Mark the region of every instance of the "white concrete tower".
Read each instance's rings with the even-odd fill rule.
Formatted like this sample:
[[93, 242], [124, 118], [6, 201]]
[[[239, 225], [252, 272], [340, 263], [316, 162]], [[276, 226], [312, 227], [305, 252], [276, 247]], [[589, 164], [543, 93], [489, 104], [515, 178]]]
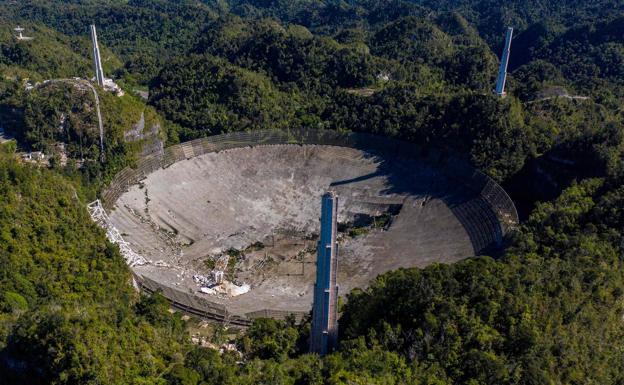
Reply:
[[15, 36], [18, 41], [28, 40], [32, 40], [33, 39], [32, 37], [24, 36], [23, 33], [26, 30], [18, 25], [14, 30], [17, 34], [16, 36]]
[[18, 40], [23, 40], [24, 38], [23, 34], [24, 28], [23, 28], [18, 25], [14, 30], [18, 35], [16, 36]]
[[93, 55], [95, 71], [96, 75], [95, 78], [97, 83], [100, 87], [104, 87], [104, 75], [101, 63], [101, 59], [99, 47], [97, 39], [97, 34], [95, 25], [91, 25], [90, 27], [92, 43], [93, 47]]
[[507, 75], [507, 71], [510, 53], [511, 42], [513, 35], [513, 28], [509, 27], [507, 31], [506, 36], [505, 44], [502, 57], [501, 58], [499, 72], [495, 92], [497, 96], [503, 97], [506, 95], [505, 91], [505, 87]]

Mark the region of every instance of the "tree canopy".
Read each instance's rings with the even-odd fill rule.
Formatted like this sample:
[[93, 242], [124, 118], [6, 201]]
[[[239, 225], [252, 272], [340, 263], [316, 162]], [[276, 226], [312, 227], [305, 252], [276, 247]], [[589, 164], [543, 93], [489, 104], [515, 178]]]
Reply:
[[[0, 129], [13, 139], [0, 147], [0, 382], [10, 384], [493, 384], [624, 384], [622, 315], [624, 311], [624, 3], [616, 0], [583, 1], [367, 0], [317, 0], [51, 1], [0, 1]], [[390, 272], [347, 295], [341, 308], [339, 350], [325, 357], [306, 353], [310, 321], [260, 319], [240, 334], [214, 325], [212, 344], [192, 343], [189, 334], [196, 322], [171, 313], [165, 297], [140, 295], [131, 286], [131, 273], [116, 248], [91, 221], [85, 207], [120, 169], [165, 145], [223, 132], [302, 128], [365, 132], [411, 141], [446, 156], [461, 157], [502, 184], [518, 206], [523, 223], [498, 256], [478, 256], [450, 265], [439, 264]], [[79, 84], [92, 77], [88, 25], [96, 21], [105, 70], [127, 93], [119, 98], [97, 87], [104, 118], [104, 151], [101, 155], [93, 92]], [[506, 99], [492, 96], [505, 27], [515, 26]], [[20, 153], [39, 149], [51, 157], [50, 165], [31, 165], [20, 161]], [[16, 40], [12, 30], [18, 22], [34, 40]], [[59, 147], [69, 160], [61, 165]]]

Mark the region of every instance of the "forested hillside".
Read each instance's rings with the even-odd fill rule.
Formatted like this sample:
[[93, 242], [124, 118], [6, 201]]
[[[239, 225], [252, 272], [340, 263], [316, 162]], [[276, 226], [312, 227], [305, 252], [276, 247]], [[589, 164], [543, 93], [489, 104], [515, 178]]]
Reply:
[[172, 317], [166, 311], [167, 307], [155, 299], [140, 299], [129, 284], [130, 273], [116, 248], [104, 241], [103, 233], [90, 220], [84, 208], [84, 196], [80, 187], [55, 172], [21, 165], [11, 158], [10, 149], [4, 146], [0, 155], [0, 187], [3, 192], [0, 205], [2, 215], [0, 281], [1, 292], [0, 305], [1, 366], [0, 375], [4, 383], [135, 383], [146, 377], [156, 378], [168, 370], [174, 355], [184, 351], [184, 332], [179, 317]]
[[[624, 129], [624, 3], [617, 0], [583, 1], [366, 0], [332, 1], [205, 0], [0, 1], [0, 129], [13, 140], [0, 146], [0, 384], [71, 384], [615, 384], [624, 383]], [[502, 184], [517, 203], [523, 222], [500, 255], [478, 257], [454, 264], [400, 270], [379, 276], [368, 289], [356, 290], [342, 300], [339, 350], [323, 358], [306, 353], [310, 322], [260, 320], [238, 336], [215, 326], [210, 348], [192, 344], [187, 329], [195, 324], [169, 312], [165, 298], [140, 296], [131, 286], [131, 274], [117, 250], [91, 222], [85, 208], [116, 172], [159, 146], [227, 131], [303, 128], [366, 132], [407, 140], [464, 159]], [[81, 83], [93, 76], [88, 24], [97, 24], [105, 73], [125, 89], [121, 98], [98, 88], [105, 128], [102, 154], [93, 93]], [[506, 26], [515, 26], [506, 99], [492, 95]], [[42, 150], [51, 160], [45, 165], [23, 164], [21, 153]], [[18, 41], [12, 31], [19, 23], [34, 40]], [[218, 351], [220, 343], [234, 342], [236, 351]]]

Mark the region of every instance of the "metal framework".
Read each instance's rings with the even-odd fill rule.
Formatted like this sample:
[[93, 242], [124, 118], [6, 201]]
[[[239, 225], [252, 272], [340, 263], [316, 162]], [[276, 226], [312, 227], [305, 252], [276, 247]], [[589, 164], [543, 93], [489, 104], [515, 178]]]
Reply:
[[[302, 144], [327, 145], [357, 148], [398, 158], [410, 158], [419, 157], [435, 166], [448, 177], [479, 196], [480, 210], [484, 210], [485, 220], [480, 216], [464, 223], [474, 244], [476, 250], [492, 242], [498, 243], [518, 226], [519, 220], [514, 203], [502, 188], [492, 179], [461, 161], [439, 153], [428, 147], [426, 152], [420, 145], [369, 134], [326, 130], [291, 129], [287, 131], [279, 130], [262, 130], [246, 132], [235, 132], [198, 139], [165, 148], [162, 152], [150, 154], [139, 159], [135, 167], [127, 167], [117, 174], [109, 186], [102, 191], [102, 202], [96, 204], [101, 208], [108, 210], [113, 208], [118, 198], [132, 185], [137, 183], [151, 173], [162, 168], [166, 168], [177, 162], [204, 154], [242, 147], [265, 145]], [[244, 326], [249, 325], [251, 318], [275, 318], [282, 319], [289, 315], [294, 314], [298, 320], [307, 315], [307, 312], [266, 309], [239, 316], [230, 313], [224, 305], [211, 302], [206, 299], [159, 283], [139, 275], [134, 277], [143, 291], [150, 292], [159, 291], [172, 302], [173, 306], [188, 313], [202, 317]], [[472, 212], [469, 207], [456, 207], [457, 216], [465, 218]]]
[[107, 210], [112, 209], [116, 201], [128, 188], [156, 170], [168, 167], [177, 162], [207, 153], [216, 152], [234, 148], [263, 145], [296, 144], [329, 145], [364, 149], [400, 158], [422, 157], [424, 161], [437, 166], [439, 170], [477, 193], [483, 193], [484, 197], [499, 220], [504, 236], [515, 228], [519, 222], [515, 205], [503, 189], [489, 177], [469, 166], [462, 161], [454, 159], [446, 155], [442, 157], [431, 149], [424, 150], [416, 144], [364, 133], [342, 132], [330, 130], [317, 130], [299, 129], [290, 131], [272, 130], [262, 130], [247, 132], [235, 132], [198, 139], [165, 148], [163, 152], [148, 155], [139, 159], [135, 167], [128, 167], [119, 172], [108, 187], [102, 193], [102, 203]]
[[125, 241], [118, 230], [114, 226], [111, 222], [99, 199], [87, 205], [88, 211], [93, 221], [101, 227], [106, 230], [107, 239], [112, 243], [118, 245], [118, 246], [123, 257], [127, 264], [131, 267], [139, 265], [144, 265], [150, 262], [132, 250], [128, 242]]

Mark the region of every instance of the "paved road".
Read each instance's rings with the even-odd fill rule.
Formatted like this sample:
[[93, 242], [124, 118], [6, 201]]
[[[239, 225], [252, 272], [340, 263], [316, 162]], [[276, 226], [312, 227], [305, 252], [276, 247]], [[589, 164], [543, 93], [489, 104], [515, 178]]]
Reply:
[[589, 98], [591, 97], [582, 96], [562, 95], [554, 95], [556, 96], [551, 96], [542, 98], [527, 102], [526, 104], [531, 104], [548, 100], [550, 100], [558, 98], [564, 98], [572, 100], [579, 100], [583, 101], [591, 99]]

